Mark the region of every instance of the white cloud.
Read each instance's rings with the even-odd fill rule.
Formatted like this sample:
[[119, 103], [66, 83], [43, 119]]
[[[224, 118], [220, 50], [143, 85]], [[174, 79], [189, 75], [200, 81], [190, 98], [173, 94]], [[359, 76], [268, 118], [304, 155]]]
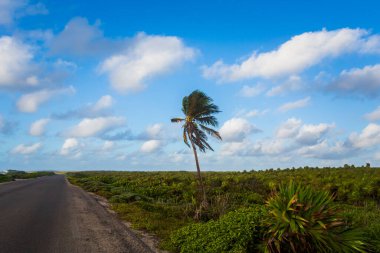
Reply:
[[76, 109], [67, 111], [62, 113], [56, 113], [52, 115], [53, 118], [57, 119], [61, 119], [81, 118], [91, 118], [102, 117], [106, 116], [110, 114], [110, 109], [116, 101], [109, 95], [105, 95], [100, 98], [96, 103], [91, 103]]
[[80, 123], [72, 128], [68, 133], [69, 136], [74, 137], [89, 137], [98, 135], [104, 133], [108, 131], [124, 125], [125, 123], [125, 118], [121, 117], [100, 117], [96, 118], [87, 118], [83, 119]]
[[374, 53], [379, 54], [380, 52], [380, 35], [374, 35], [370, 37], [369, 37], [367, 41], [365, 43], [361, 51], [364, 53]]
[[296, 137], [296, 141], [302, 144], [307, 145], [312, 145], [318, 142], [321, 138], [323, 136], [333, 129], [336, 125], [332, 124], [321, 123], [316, 125], [308, 124], [302, 125]]
[[257, 84], [259, 85], [251, 86], [244, 85], [240, 91], [239, 90], [239, 95], [243, 97], [252, 97], [260, 95], [265, 89], [265, 86], [261, 84]]
[[20, 17], [28, 15], [48, 14], [48, 11], [46, 8], [42, 3], [38, 3], [29, 5], [27, 0], [0, 0], [0, 25], [11, 25], [16, 17]]
[[259, 131], [257, 128], [244, 118], [232, 118], [224, 123], [222, 127], [220, 128], [219, 132], [224, 141], [231, 142], [238, 142], [243, 141], [246, 137], [252, 133]]
[[147, 137], [151, 139], [157, 139], [162, 138], [163, 132], [163, 125], [158, 123], [147, 127], [146, 132]]
[[107, 141], [109, 140], [105, 141], [102, 147], [102, 150], [106, 150], [104, 151], [111, 150], [114, 146], [114, 142], [112, 141]]
[[356, 68], [349, 70], [345, 70], [341, 72], [338, 78], [327, 87], [330, 90], [335, 91], [339, 93], [346, 93], [356, 95], [363, 95], [369, 97], [375, 97], [380, 95], [380, 64], [370, 66], [366, 66], [363, 68]]
[[276, 155], [281, 154], [286, 152], [290, 149], [289, 148], [282, 139], [268, 139], [266, 140], [262, 140], [256, 143], [253, 148], [253, 154], [258, 155]]
[[17, 125], [15, 122], [10, 121], [6, 119], [0, 114], [0, 134], [8, 135], [13, 133], [14, 132]]
[[263, 139], [265, 140], [260, 140], [253, 144], [250, 140], [245, 140], [241, 142], [232, 142], [223, 144], [220, 151], [222, 155], [231, 156], [272, 156], [282, 154], [288, 152], [290, 148], [283, 140], [279, 139]]
[[114, 99], [109, 95], [104, 95], [106, 96], [102, 96], [95, 104], [92, 109], [94, 110], [92, 111], [99, 111], [110, 108], [114, 103]]
[[42, 144], [40, 143], [34, 143], [36, 144], [29, 145], [21, 144], [15, 147], [12, 151], [12, 153], [17, 154], [22, 154], [26, 155], [34, 153], [39, 150], [42, 146]]
[[255, 52], [247, 59], [240, 63], [229, 65], [220, 60], [215, 63], [211, 66], [203, 68], [203, 75], [207, 78], [214, 78], [223, 82], [229, 82], [256, 77], [271, 78], [297, 74], [319, 63], [326, 58], [334, 58], [344, 54], [358, 51], [367, 52], [371, 52], [368, 48], [374, 47], [369, 45], [374, 37], [368, 35], [368, 31], [361, 29], [354, 29], [344, 28], [331, 31], [324, 30], [315, 32], [307, 32], [293, 37], [289, 40], [281, 45], [278, 49], [272, 51], [260, 53]]
[[290, 91], [294, 91], [299, 90], [301, 89], [303, 85], [302, 80], [299, 76], [293, 75], [289, 77], [287, 81], [285, 81], [282, 85], [276, 86], [270, 89], [266, 94], [266, 95], [271, 96], [275, 96], [282, 95]]
[[24, 1], [16, 0], [1, 0], [0, 3], [0, 25], [8, 25], [12, 23], [14, 18], [14, 12], [19, 8], [24, 5]]
[[53, 90], [45, 89], [27, 94], [21, 96], [17, 103], [17, 107], [19, 111], [28, 113], [32, 113], [37, 111], [39, 106], [43, 103], [49, 100], [53, 97], [57, 95], [64, 94], [71, 94], [75, 92], [75, 90], [72, 86], [68, 88], [55, 89]]
[[0, 39], [0, 87], [6, 87], [29, 86], [35, 86], [38, 81], [36, 77], [31, 74], [32, 69], [32, 65], [31, 61], [33, 57], [33, 55], [31, 47], [23, 43], [12, 37], [6, 36], [2, 36]]
[[360, 134], [356, 133], [352, 133], [349, 137], [349, 141], [353, 147], [358, 148], [368, 148], [380, 144], [380, 125], [375, 124], [371, 123], [364, 128]]
[[124, 51], [107, 58], [100, 66], [100, 72], [108, 74], [112, 87], [117, 90], [123, 92], [139, 91], [145, 87], [144, 82], [150, 78], [170, 71], [186, 60], [192, 59], [195, 55], [195, 50], [185, 46], [180, 38], [172, 36], [153, 36], [140, 33], [136, 37], [131, 45]]
[[91, 26], [86, 18], [76, 17], [71, 19], [65, 27], [64, 30], [54, 37], [50, 42], [50, 46], [52, 54], [58, 54], [76, 56], [92, 56], [100, 54], [104, 54], [110, 51], [114, 51], [117, 46], [116, 44], [109, 41], [104, 38], [103, 33], [100, 29], [100, 22], [98, 21]]
[[276, 137], [279, 138], [289, 138], [294, 137], [297, 135], [302, 124], [302, 121], [298, 119], [294, 118], [290, 118], [285, 122], [280, 125], [276, 132]]
[[330, 131], [335, 128], [335, 124], [328, 124], [324, 123], [316, 124], [303, 124], [301, 120], [295, 118], [291, 118], [286, 121], [280, 125], [276, 132], [276, 137], [282, 139], [288, 138], [294, 140], [299, 143], [303, 145], [313, 145], [319, 141], [324, 136]]
[[34, 122], [32, 124], [29, 130], [29, 134], [33, 136], [39, 136], [43, 135], [45, 131], [45, 127], [49, 122], [50, 120], [46, 118], [45, 119], [41, 119]]
[[267, 114], [265, 113], [268, 113], [269, 110], [268, 109], [262, 110], [255, 109], [250, 111], [249, 111], [244, 114], [246, 118], [247, 116], [248, 118], [260, 116]]
[[65, 140], [64, 143], [61, 148], [60, 153], [60, 154], [65, 156], [73, 153], [77, 153], [81, 151], [78, 150], [79, 144], [79, 143], [77, 139], [73, 138], [69, 138]]
[[365, 118], [370, 121], [376, 121], [380, 120], [380, 106], [378, 107], [372, 112], [365, 114], [364, 117]]
[[324, 140], [311, 146], [306, 146], [301, 148], [296, 152], [299, 154], [305, 157], [317, 158], [322, 159], [340, 159], [344, 157], [347, 157], [353, 151], [342, 142], [336, 142], [335, 144], [331, 145], [329, 144], [327, 140]]
[[249, 141], [245, 140], [246, 141], [238, 142], [231, 142], [222, 144], [220, 152], [222, 156], [242, 156], [247, 155], [252, 145]]
[[157, 140], [151, 140], [144, 142], [141, 147], [140, 150], [145, 153], [152, 153], [160, 149], [161, 145], [161, 141]]
[[284, 112], [295, 109], [302, 108], [308, 106], [310, 101], [310, 97], [306, 97], [306, 98], [298, 100], [293, 102], [289, 102], [282, 105], [277, 109], [281, 112]]

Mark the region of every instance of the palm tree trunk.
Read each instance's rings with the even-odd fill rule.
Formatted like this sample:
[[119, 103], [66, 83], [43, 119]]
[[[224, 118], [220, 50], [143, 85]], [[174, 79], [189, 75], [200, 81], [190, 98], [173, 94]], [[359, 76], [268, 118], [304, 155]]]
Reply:
[[196, 148], [194, 144], [190, 138], [190, 140], [192, 147], [195, 159], [197, 170], [197, 174], [198, 178], [201, 188], [203, 196], [203, 202], [206, 202], [206, 194], [204, 186], [203, 181], [201, 174], [200, 167], [197, 154]]

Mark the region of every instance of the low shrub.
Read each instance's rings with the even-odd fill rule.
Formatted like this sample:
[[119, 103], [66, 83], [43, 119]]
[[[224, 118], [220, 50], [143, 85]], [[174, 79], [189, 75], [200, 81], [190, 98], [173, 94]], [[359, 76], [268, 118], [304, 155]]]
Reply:
[[210, 253], [231, 252], [240, 253], [257, 251], [262, 243], [262, 221], [265, 214], [265, 210], [263, 206], [256, 205], [252, 207], [239, 209], [228, 213], [216, 221], [212, 220], [205, 223], [197, 223], [189, 225], [178, 230], [171, 235], [171, 242], [174, 250], [183, 253], [189, 252]]

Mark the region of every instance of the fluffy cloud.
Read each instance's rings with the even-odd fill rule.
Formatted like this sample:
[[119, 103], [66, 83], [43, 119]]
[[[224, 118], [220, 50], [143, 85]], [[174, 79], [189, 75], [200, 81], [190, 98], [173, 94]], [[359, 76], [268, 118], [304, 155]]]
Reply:
[[249, 140], [245, 140], [241, 142], [236, 142], [226, 143], [222, 145], [221, 150], [221, 155], [234, 156], [275, 156], [280, 154], [284, 154], [292, 149], [292, 147], [286, 144], [284, 140], [278, 139], [265, 139], [253, 143]]
[[74, 138], [69, 138], [65, 140], [61, 148], [60, 153], [60, 154], [65, 156], [70, 154], [74, 153], [78, 154], [80, 151], [78, 150], [79, 144], [78, 140]]
[[110, 141], [106, 140], [108, 141], [105, 141], [102, 147], [102, 151], [103, 150], [107, 151], [112, 149], [114, 146], [114, 142]]
[[38, 80], [36, 76], [32, 75], [32, 65], [31, 61], [33, 57], [33, 55], [31, 47], [23, 43], [12, 37], [6, 36], [2, 36], [0, 39], [0, 87], [5, 87], [34, 86], [38, 84]]
[[161, 146], [161, 141], [157, 140], [151, 140], [144, 142], [141, 147], [140, 150], [145, 153], [152, 153], [159, 150]]
[[380, 120], [380, 106], [378, 107], [372, 112], [365, 114], [364, 116], [367, 120], [372, 121], [376, 121]]
[[349, 70], [345, 70], [341, 72], [338, 78], [329, 85], [328, 84], [327, 90], [334, 91], [340, 94], [345, 94], [360, 95], [368, 97], [376, 97], [380, 95], [380, 64], [370, 66], [366, 66], [363, 68], [356, 68]]
[[112, 106], [114, 102], [113, 98], [109, 95], [104, 95], [106, 96], [102, 96], [94, 105], [92, 109], [94, 111], [99, 111], [110, 108]]
[[374, 35], [370, 37], [369, 37], [367, 41], [365, 41], [363, 48], [360, 50], [364, 53], [374, 53], [379, 54], [380, 52], [380, 35]]
[[276, 137], [282, 139], [286, 139], [286, 138], [294, 140], [298, 143], [304, 145], [313, 145], [321, 140], [321, 138], [331, 131], [331, 130], [335, 128], [335, 124], [329, 124], [323, 123], [312, 125], [314, 124], [303, 124], [301, 120], [295, 118], [291, 118], [286, 121], [280, 125], [276, 132]]
[[42, 146], [42, 144], [40, 143], [34, 143], [36, 144], [29, 145], [21, 144], [15, 147], [12, 151], [12, 153], [17, 154], [22, 154], [26, 155], [34, 153], [39, 150]]
[[45, 131], [45, 127], [49, 122], [50, 120], [46, 118], [45, 119], [41, 119], [34, 122], [32, 124], [29, 130], [29, 134], [33, 136], [39, 136], [43, 135]]
[[139, 91], [145, 87], [144, 82], [149, 78], [168, 72], [183, 62], [192, 59], [195, 55], [195, 50], [185, 46], [180, 38], [172, 36], [152, 36], [141, 33], [136, 36], [136, 37], [131, 45], [124, 51], [107, 58], [100, 66], [100, 72], [108, 74], [112, 87], [117, 90], [123, 92]]
[[22, 0], [1, 0], [0, 3], [0, 25], [8, 25], [12, 24], [16, 16], [35, 15], [42, 14], [46, 14], [49, 12], [46, 8], [42, 3], [38, 3], [33, 5], [27, 5], [28, 1]]
[[52, 115], [52, 118], [61, 120], [75, 118], [90, 118], [103, 117], [110, 113], [109, 109], [112, 107], [115, 102], [115, 100], [109, 95], [105, 95], [100, 98], [96, 103], [87, 105], [79, 108], [62, 113], [56, 113]]
[[30, 113], [36, 112], [41, 104], [49, 100], [53, 97], [62, 94], [71, 94], [75, 92], [75, 90], [72, 86], [68, 88], [54, 89], [53, 90], [45, 89], [38, 91], [26, 94], [20, 97], [20, 98], [17, 103], [17, 107], [19, 111], [23, 112]]
[[325, 135], [330, 131], [336, 127], [334, 126], [336, 125], [332, 124], [321, 123], [316, 125], [308, 124], [303, 125], [299, 130], [297, 135], [296, 136], [296, 141], [302, 144], [307, 145], [311, 145], [317, 143], [321, 138], [321, 137]]
[[121, 117], [99, 117], [97, 118], [87, 118], [83, 119], [80, 123], [72, 128], [68, 133], [69, 136], [74, 137], [89, 137], [98, 135], [114, 129], [121, 126], [125, 125], [125, 118]]
[[322, 159], [339, 159], [344, 158], [348, 156], [352, 153], [352, 149], [344, 144], [343, 142], [337, 142], [331, 146], [326, 139], [322, 141], [312, 146], [307, 146], [303, 147], [296, 152], [304, 157], [308, 157]]
[[247, 155], [250, 151], [252, 145], [248, 140], [240, 142], [235, 142], [225, 143], [221, 146], [221, 150], [220, 151], [221, 155], [226, 156], [242, 156]]
[[269, 110], [268, 109], [262, 110], [255, 109], [244, 113], [244, 116], [249, 118], [254, 117], [265, 115], [267, 113], [268, 113]]
[[353, 147], [358, 148], [368, 148], [380, 144], [380, 125], [375, 124], [371, 123], [364, 128], [361, 133], [352, 133], [349, 137], [349, 141]]
[[324, 59], [337, 57], [344, 54], [358, 51], [371, 53], [375, 47], [377, 42], [376, 35], [369, 36], [367, 31], [362, 29], [353, 29], [346, 28], [330, 31], [325, 30], [314, 32], [307, 32], [293, 37], [275, 50], [261, 53], [254, 52], [249, 58], [240, 63], [228, 65], [222, 61], [218, 61], [209, 67], [204, 67], [203, 71], [204, 77], [217, 79], [223, 82], [229, 82], [256, 77], [269, 78], [279, 77], [289, 75], [296, 74], [319, 63]]
[[256, 127], [243, 118], [232, 118], [224, 123], [220, 130], [219, 129], [220, 134], [224, 141], [231, 142], [238, 142], [243, 141], [246, 137], [252, 133], [260, 131], [256, 128]]
[[163, 134], [164, 129], [162, 124], [157, 123], [157, 124], [152, 125], [147, 127], [146, 131], [145, 132], [143, 135], [148, 138], [153, 139], [158, 139], [162, 138], [164, 133]]
[[259, 84], [255, 86], [250, 86], [244, 85], [240, 91], [239, 90], [239, 95], [243, 97], [252, 97], [260, 95], [265, 89], [265, 86], [261, 84]]
[[306, 97], [306, 98], [291, 102], [286, 103], [280, 106], [278, 109], [280, 112], [284, 112], [295, 109], [302, 108], [308, 106], [310, 101], [310, 97]]
[[303, 86], [302, 80], [299, 76], [293, 75], [289, 77], [287, 81], [285, 81], [282, 85], [276, 86], [270, 89], [266, 94], [266, 95], [271, 96], [275, 96], [282, 95], [290, 91], [293, 91], [300, 90]]
[[0, 117], [0, 133], [6, 135], [12, 134], [14, 131], [17, 125], [16, 123], [5, 119], [1, 114]]
[[294, 118], [290, 118], [285, 122], [280, 125], [276, 132], [276, 137], [279, 138], [291, 138], [296, 136], [297, 135], [302, 124], [302, 121], [298, 119]]
[[62, 32], [55, 36], [50, 42], [51, 54], [58, 54], [76, 56], [90, 56], [107, 53], [111, 50], [115, 50], [118, 46], [114, 43], [105, 39], [102, 32], [99, 27], [100, 22], [90, 25], [87, 19], [80, 17], [76, 17], [69, 21]]

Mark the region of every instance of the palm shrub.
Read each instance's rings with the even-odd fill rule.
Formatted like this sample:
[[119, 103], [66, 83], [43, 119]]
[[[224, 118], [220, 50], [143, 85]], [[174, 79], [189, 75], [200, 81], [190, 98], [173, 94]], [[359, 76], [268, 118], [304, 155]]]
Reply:
[[354, 230], [348, 228], [339, 216], [336, 208], [333, 202], [334, 197], [327, 192], [323, 191], [314, 191], [311, 187], [298, 185], [291, 182], [287, 185], [281, 185], [276, 193], [267, 200], [266, 205], [269, 213], [266, 222], [267, 227], [266, 240], [266, 252], [280, 253], [281, 252], [365, 252], [365, 248], [364, 241], [361, 234]]

